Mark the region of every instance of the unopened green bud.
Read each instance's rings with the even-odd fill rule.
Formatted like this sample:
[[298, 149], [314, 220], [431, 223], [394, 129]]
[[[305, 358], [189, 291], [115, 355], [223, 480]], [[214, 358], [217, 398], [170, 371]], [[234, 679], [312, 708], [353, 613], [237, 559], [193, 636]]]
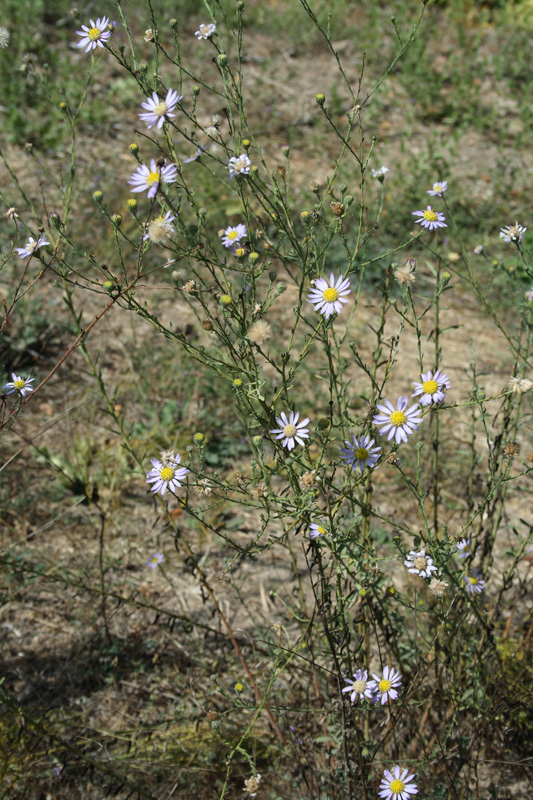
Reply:
[[106, 292], [111, 293], [114, 287], [114, 286], [113, 282], [108, 280], [103, 283], [103, 287]]
[[395, 594], [395, 589], [393, 586], [389, 586], [388, 588], [387, 586], [386, 593], [387, 595], [391, 596]]
[[59, 229], [60, 225], [61, 225], [61, 221], [60, 217], [58, 213], [54, 211], [49, 214], [49, 219], [50, 223], [54, 228]]
[[204, 441], [205, 437], [203, 433], [199, 432], [198, 432], [196, 433], [195, 433], [193, 438], [195, 442], [200, 443]]
[[242, 385], [242, 380], [237, 378], [233, 382], [234, 387], [236, 388], [240, 388]]
[[329, 428], [331, 423], [329, 418], [325, 417], [324, 417], [319, 420], [318, 425], [318, 429], [320, 430], [324, 430]]
[[359, 590], [359, 593], [360, 597], [364, 598], [367, 594], [367, 590], [363, 588]]
[[199, 218], [202, 218], [206, 216], [207, 212], [206, 208], [202, 207], [201, 206], [198, 210], [198, 214]]
[[127, 202], [128, 209], [132, 212], [135, 212], [138, 206], [138, 201], [134, 198], [129, 198]]
[[354, 200], [353, 196], [349, 195], [345, 195], [344, 200], [345, 207], [347, 208], [352, 204]]
[[121, 224], [123, 219], [121, 215], [116, 213], [111, 216], [111, 218], [112, 224], [117, 228], [119, 228]]
[[307, 221], [309, 220], [310, 216], [310, 215], [309, 211], [305, 210], [303, 211], [302, 211], [300, 215], [302, 220]]
[[140, 63], [138, 68], [140, 72], [145, 76], [148, 70], [148, 66], [145, 62], [141, 62], [143, 63]]
[[243, 0], [238, 0], [236, 4], [236, 7], [239, 12], [242, 12], [244, 9], [244, 4]]
[[270, 270], [268, 274], [269, 281], [272, 283], [276, 280], [277, 274], [274, 270]]
[[228, 305], [232, 303], [232, 298], [229, 294], [225, 294], [220, 297], [220, 301], [222, 305]]
[[242, 142], [243, 147], [246, 149], [248, 149], [251, 145], [251, 143], [249, 139], [244, 139]]
[[139, 152], [139, 147], [137, 143], [131, 143], [129, 146], [129, 150], [131, 154], [135, 157], [137, 157]]
[[286, 291], [287, 287], [287, 284], [283, 282], [279, 282], [276, 287], [275, 294], [277, 296], [281, 294]]
[[25, 145], [25, 149], [28, 153], [32, 153], [33, 149], [33, 145], [31, 142], [27, 142]]
[[225, 68], [228, 62], [228, 58], [226, 54], [224, 53], [220, 53], [217, 58], [217, 62], [219, 66]]
[[169, 20], [169, 25], [171, 28], [172, 29], [176, 29], [178, 25], [178, 23], [177, 19], [173, 18]]
[[99, 204], [101, 203], [103, 198], [103, 193], [98, 190], [94, 192], [92, 196], [94, 201]]
[[193, 94], [196, 98], [200, 93], [200, 87], [196, 85], [194, 86], [193, 87]]
[[252, 442], [255, 447], [258, 448], [260, 447], [263, 439], [263, 437], [259, 435], [253, 437]]
[[252, 251], [249, 255], [249, 259], [250, 263], [255, 264], [258, 260], [260, 256], [259, 257], [259, 253]]
[[59, 103], [59, 109], [64, 112], [66, 112], [68, 107], [66, 102], [64, 101], [63, 101]]
[[341, 184], [340, 188], [340, 192], [341, 196], [344, 196], [348, 188], [346, 184]]
[[323, 93], [320, 93], [316, 94], [315, 99], [316, 101], [319, 106], [323, 106], [325, 102], [325, 96]]
[[443, 283], [447, 283], [451, 278], [451, 274], [449, 272], [446, 272], [442, 273], [441, 279]]

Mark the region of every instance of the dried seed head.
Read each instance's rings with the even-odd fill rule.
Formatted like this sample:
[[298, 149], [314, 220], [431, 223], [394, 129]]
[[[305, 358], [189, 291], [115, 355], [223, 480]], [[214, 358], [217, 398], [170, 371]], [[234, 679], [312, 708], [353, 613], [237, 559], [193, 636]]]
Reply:
[[520, 447], [518, 443], [513, 441], [507, 441], [504, 446], [503, 450], [505, 455], [511, 458], [519, 454], [520, 452]]
[[262, 345], [272, 336], [272, 329], [269, 323], [260, 319], [253, 323], [248, 330], [247, 335], [248, 339], [255, 344]]
[[436, 597], [440, 597], [444, 595], [447, 589], [449, 584], [447, 582], [440, 580], [436, 578], [432, 578], [429, 585], [430, 592]]

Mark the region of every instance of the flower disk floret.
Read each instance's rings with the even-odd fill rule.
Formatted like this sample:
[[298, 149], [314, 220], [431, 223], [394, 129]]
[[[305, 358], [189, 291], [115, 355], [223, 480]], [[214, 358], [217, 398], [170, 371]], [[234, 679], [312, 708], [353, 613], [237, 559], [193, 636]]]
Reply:
[[417, 785], [412, 782], [415, 778], [415, 774], [410, 775], [407, 769], [401, 770], [400, 765], [395, 765], [391, 774], [390, 770], [384, 770], [384, 777], [380, 784], [378, 794], [384, 800], [409, 800], [409, 796], [418, 793]]
[[438, 572], [437, 567], [435, 566], [431, 557], [427, 556], [424, 549], [417, 551], [410, 551], [407, 558], [404, 562], [405, 566], [408, 567], [409, 573], [416, 574], [423, 578], [429, 578], [432, 572]]
[[247, 228], [245, 224], [239, 223], [236, 227], [228, 226], [223, 233], [222, 240], [222, 244], [227, 248], [231, 248], [247, 236]]
[[374, 688], [374, 681], [368, 681], [368, 671], [359, 669], [353, 674], [353, 678], [343, 678], [349, 684], [342, 689], [342, 693], [350, 693], [350, 699], [352, 703], [355, 703], [357, 699], [363, 700], [364, 697], [371, 699], [373, 698]]
[[161, 459], [153, 458], [151, 461], [153, 468], [147, 473], [146, 482], [153, 485], [149, 489], [155, 493], [159, 492], [162, 496], [168, 491], [174, 493], [177, 489], [181, 487], [189, 470], [183, 467], [179, 467], [181, 460], [180, 454], [175, 455], [172, 451], [161, 452]]
[[164, 100], [160, 100], [158, 94], [154, 91], [151, 97], [147, 97], [147, 101], [141, 104], [142, 108], [147, 109], [146, 113], [139, 113], [140, 119], [147, 123], [148, 130], [156, 124], [158, 129], [161, 129], [166, 119], [175, 117], [174, 111], [179, 103], [184, 97], [174, 90], [169, 89]]
[[50, 244], [44, 233], [39, 236], [35, 241], [31, 235], [23, 248], [15, 248], [21, 259], [22, 259], [28, 256], [32, 256], [35, 252], [39, 248]]
[[165, 183], [172, 183], [178, 180], [178, 173], [175, 164], [165, 164], [160, 169], [152, 158], [149, 169], [146, 165], [141, 165], [132, 175], [128, 183], [133, 186], [132, 192], [138, 192], [147, 191], [147, 197], [152, 198], [156, 195], [160, 182]]
[[9, 390], [5, 393], [8, 395], [17, 392], [21, 397], [25, 397], [29, 393], [33, 391], [31, 384], [34, 380], [34, 378], [23, 378], [12, 372], [12, 381], [4, 385], [4, 390]]
[[83, 38], [77, 43], [77, 47], [85, 47], [85, 53], [97, 47], [104, 48], [104, 42], [108, 41], [111, 35], [111, 31], [107, 30], [109, 25], [109, 18], [104, 17], [102, 18], [97, 18], [96, 22], [91, 19], [90, 26], [82, 25], [82, 30], [76, 33]]
[[281, 445], [291, 451], [295, 446], [295, 442], [303, 446], [305, 444], [303, 439], [309, 438], [308, 428], [304, 427], [309, 423], [309, 418], [299, 421], [299, 413], [291, 411], [288, 418], [285, 412], [281, 412], [280, 416], [276, 417], [276, 421], [280, 427], [269, 432], [275, 435], [276, 440], [282, 440]]
[[382, 436], [388, 434], [388, 440], [394, 438], [397, 444], [407, 441], [407, 437], [418, 430], [418, 425], [423, 419], [420, 415], [420, 406], [416, 404], [407, 409], [408, 397], [398, 396], [396, 409], [389, 400], [385, 399], [382, 404], [377, 404], [377, 409], [383, 413], [374, 416], [373, 421], [378, 427]]
[[421, 383], [413, 382], [415, 389], [412, 397], [419, 397], [418, 402], [423, 406], [427, 406], [444, 402], [445, 398], [445, 391], [451, 387], [450, 380], [447, 375], [440, 372], [440, 369], [433, 372], [429, 371], [425, 374], [421, 373]]
[[381, 447], [373, 447], [375, 440], [366, 435], [362, 435], [359, 439], [354, 435], [352, 435], [352, 442], [345, 440], [346, 447], [341, 449], [341, 457], [347, 467], [351, 466], [352, 471], [358, 468], [363, 472], [366, 467], [373, 468], [379, 459], [379, 455], [381, 451]]
[[343, 308], [343, 304], [348, 302], [347, 296], [350, 294], [350, 280], [341, 275], [335, 280], [334, 274], [330, 273], [329, 283], [323, 278], [315, 279], [314, 286], [308, 296], [309, 302], [313, 305], [315, 310], [324, 315], [328, 319], [331, 315], [335, 313], [339, 314]]
[[431, 231], [435, 230], [440, 227], [447, 227], [445, 220], [445, 216], [440, 212], [435, 212], [429, 204], [426, 209], [418, 211], [412, 212], [413, 215], [421, 217], [415, 221], [415, 224], [420, 222], [423, 227]]
[[402, 675], [391, 667], [386, 666], [383, 671], [383, 676], [372, 673], [374, 680], [373, 685], [373, 690], [377, 696], [376, 702], [381, 702], [381, 704], [385, 704], [389, 698], [394, 701], [398, 696], [397, 686], [398, 688], [401, 684]]

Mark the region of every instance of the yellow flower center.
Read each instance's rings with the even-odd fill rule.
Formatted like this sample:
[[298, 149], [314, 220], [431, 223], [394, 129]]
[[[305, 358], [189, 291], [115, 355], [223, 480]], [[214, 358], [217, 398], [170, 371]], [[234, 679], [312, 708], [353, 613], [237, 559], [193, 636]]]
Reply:
[[294, 425], [288, 424], [283, 428], [283, 432], [286, 437], [290, 438], [294, 437], [297, 431], [296, 427]]
[[476, 585], [478, 582], [478, 578], [471, 576], [468, 579], [471, 585]]
[[209, 26], [202, 24], [199, 29], [202, 36], [204, 36], [208, 34], [209, 32]]
[[430, 380], [423, 383], [422, 386], [424, 392], [432, 395], [437, 392], [438, 388], [438, 383], [434, 380]]
[[382, 679], [378, 684], [378, 686], [379, 690], [383, 693], [388, 692], [392, 687], [391, 681], [386, 679]]
[[425, 209], [424, 214], [423, 213], [424, 218], [428, 221], [433, 222], [437, 221], [438, 218], [436, 213], [434, 211]]
[[234, 240], [238, 237], [238, 233], [236, 230], [232, 230], [227, 236], [227, 238], [233, 241]]
[[366, 690], [367, 685], [365, 681], [361, 680], [356, 680], [353, 684], [353, 690], [358, 693], [364, 693]]
[[401, 427], [407, 421], [407, 417], [405, 413], [399, 410], [395, 410], [397, 411], [392, 412], [390, 416], [390, 421], [393, 425], [397, 427]]
[[160, 478], [165, 481], [169, 481], [174, 477], [175, 469], [169, 466], [165, 466], [160, 469]]
[[324, 291], [323, 296], [325, 301], [329, 303], [335, 302], [339, 298], [339, 294], [338, 290], [334, 287], [330, 287]]
[[234, 687], [236, 692], [242, 692], [244, 688], [244, 686], [240, 683], [236, 683]]
[[438, 183], [434, 185], [434, 191], [438, 192], [442, 191], [442, 185]]
[[21, 379], [14, 381], [14, 388], [17, 390], [21, 390], [25, 385], [25, 381], [24, 379]]
[[94, 27], [89, 30], [88, 34], [88, 38], [92, 41], [98, 40], [101, 36], [101, 31], [98, 27]]
[[322, 526], [318, 525], [318, 532], [322, 535], [324, 535], [326, 531], [325, 530]]
[[394, 779], [390, 784], [390, 789], [393, 794], [400, 794], [404, 791], [405, 785], [400, 779]]
[[146, 183], [151, 186], [156, 183], [158, 183], [160, 178], [160, 174], [157, 172], [150, 172], [148, 176], [146, 178]]
[[419, 570], [423, 570], [426, 569], [427, 565], [427, 559], [424, 557], [416, 557], [413, 562], [414, 567]]
[[245, 251], [244, 248], [237, 248], [235, 252], [238, 257], [241, 257], [245, 255]]
[[367, 448], [362, 447], [355, 449], [355, 456], [358, 461], [362, 461], [366, 460], [369, 456], [369, 452]]
[[168, 109], [168, 106], [166, 102], [162, 101], [153, 109], [153, 113], [157, 115], [158, 116], [163, 116], [167, 113]]

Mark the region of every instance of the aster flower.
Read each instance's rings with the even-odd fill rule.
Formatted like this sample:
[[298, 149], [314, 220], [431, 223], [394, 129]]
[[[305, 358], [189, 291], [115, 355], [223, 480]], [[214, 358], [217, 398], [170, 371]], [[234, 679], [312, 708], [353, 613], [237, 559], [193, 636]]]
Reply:
[[146, 566], [147, 566], [154, 570], [156, 569], [158, 565], [164, 561], [164, 554], [160, 553], [154, 553], [150, 559], [150, 560], [146, 562]]
[[239, 223], [236, 227], [228, 226], [222, 235], [222, 243], [226, 248], [230, 248], [247, 236], [247, 229], [245, 224]]
[[420, 222], [422, 226], [432, 231], [440, 227], [447, 227], [445, 220], [445, 216], [440, 212], [435, 212], [429, 204], [425, 210], [412, 212], [413, 215], [421, 217], [415, 221], [415, 224]]
[[529, 302], [533, 302], [533, 286], [530, 290], [526, 291], [524, 295], [526, 300]]
[[28, 256], [32, 256], [36, 250], [43, 246], [50, 244], [43, 233], [38, 238], [36, 242], [30, 235], [28, 241], [23, 248], [15, 248], [21, 259]]
[[148, 130], [155, 125], [161, 129], [166, 119], [175, 117], [174, 110], [183, 97], [173, 90], [169, 89], [164, 100], [160, 100], [158, 94], [154, 91], [151, 97], [147, 97], [147, 101], [141, 104], [142, 108], [147, 109], [147, 113], [139, 113], [140, 119], [147, 123]]
[[295, 446], [295, 441], [302, 446], [304, 445], [303, 438], [309, 438], [308, 429], [305, 427], [309, 421], [308, 417], [298, 423], [299, 416], [298, 412], [291, 411], [288, 419], [285, 412], [281, 412], [280, 416], [276, 417], [276, 421], [280, 427], [279, 429], [274, 429], [269, 432], [276, 435], [276, 440], [282, 439], [281, 445], [291, 451]]
[[432, 557], [426, 556], [424, 548], [418, 552], [414, 551], [410, 551], [407, 558], [404, 563], [408, 568], [408, 573], [416, 574], [423, 578], [427, 578], [430, 577], [432, 572], [438, 572], [437, 568], [433, 563]]
[[381, 436], [388, 433], [388, 440], [394, 438], [397, 444], [407, 441], [407, 437], [418, 430], [418, 423], [422, 422], [422, 418], [420, 415], [420, 406], [416, 404], [407, 409], [408, 398], [399, 396], [397, 402], [397, 406], [395, 409], [390, 401], [385, 399], [382, 404], [377, 404], [377, 409], [383, 413], [374, 416], [373, 421], [380, 429]]
[[470, 556], [470, 551], [466, 548], [469, 548], [471, 544], [471, 539], [462, 538], [456, 542], [456, 548], [458, 552], [460, 558], [465, 558]]
[[362, 473], [366, 466], [372, 469], [379, 459], [379, 454], [381, 451], [381, 447], [373, 447], [375, 440], [366, 435], [361, 436], [359, 441], [355, 435], [352, 435], [352, 443], [345, 439], [346, 448], [341, 448], [341, 457], [346, 467], [351, 465], [352, 471], [359, 467]]
[[153, 198], [158, 190], [160, 181], [164, 183], [173, 183], [179, 178], [175, 164], [166, 164], [160, 169], [153, 158], [150, 163], [150, 169], [145, 165], [141, 165], [132, 175], [128, 183], [133, 186], [132, 193], [138, 192], [147, 191], [147, 198]]
[[425, 374], [421, 374], [422, 383], [413, 382], [415, 391], [412, 397], [419, 397], [419, 401], [422, 406], [441, 403], [445, 400], [445, 394], [444, 389], [448, 389], [452, 386], [447, 375], [440, 372], [440, 370], [436, 370], [433, 374], [430, 370]]
[[466, 591], [471, 594], [475, 594], [480, 593], [484, 591], [485, 583], [480, 572], [477, 570], [472, 570], [469, 576], [463, 575], [466, 586]]
[[1, 26], [0, 27], [0, 48], [4, 49], [8, 47], [10, 37], [10, 33], [9, 32], [5, 27]]
[[506, 243], [510, 243], [511, 241], [519, 243], [522, 239], [527, 229], [516, 222], [514, 226], [510, 226], [504, 227], [500, 229], [500, 238], [503, 238]]
[[150, 221], [147, 226], [147, 231], [143, 237], [143, 241], [150, 240], [157, 244], [166, 244], [170, 241], [175, 230], [172, 221], [176, 218], [169, 210], [167, 212]]
[[448, 186], [447, 181], [438, 181], [433, 184], [432, 189], [427, 191], [427, 194], [434, 196], [441, 196], [447, 190]]
[[385, 174], [391, 170], [385, 166], [382, 166], [378, 169], [371, 169], [372, 178], [373, 177], [379, 180], [383, 181]]
[[251, 161], [245, 152], [238, 157], [231, 157], [228, 164], [229, 177], [232, 179], [237, 176], [243, 175], [247, 175], [250, 173]]
[[5, 393], [8, 395], [17, 392], [22, 397], [24, 397], [34, 389], [31, 385], [35, 378], [27, 378], [25, 379], [12, 372], [12, 381], [7, 384], [2, 388], [10, 390]]
[[522, 379], [514, 377], [511, 377], [506, 385], [511, 392], [519, 394], [525, 393], [533, 387], [533, 382], [528, 379]]
[[383, 677], [372, 673], [374, 680], [372, 683], [373, 691], [378, 695], [377, 699], [381, 704], [385, 704], [389, 698], [392, 700], [397, 699], [398, 693], [395, 687], [400, 686], [402, 677], [400, 673], [394, 670], [394, 668], [386, 666], [383, 671]]
[[311, 523], [309, 530], [309, 535], [311, 539], [314, 539], [322, 536], [326, 533], [326, 529], [324, 526], [324, 520], [320, 520], [320, 523]]
[[96, 22], [90, 19], [90, 27], [82, 25], [82, 30], [76, 33], [83, 38], [77, 43], [77, 47], [85, 47], [85, 53], [97, 47], [104, 48], [104, 42], [108, 41], [111, 35], [111, 31], [107, 30], [109, 25], [109, 18], [104, 17], [102, 18], [97, 18]]
[[181, 461], [180, 453], [176, 455], [171, 451], [166, 451], [161, 453], [161, 460], [154, 458], [151, 461], [153, 468], [147, 473], [146, 482], [152, 484], [150, 491], [164, 495], [167, 490], [173, 493], [181, 486], [189, 470], [183, 467], [177, 467]]
[[474, 248], [474, 254], [479, 255], [481, 255], [482, 254], [484, 250], [483, 245], [479, 245]]
[[331, 273], [329, 283], [323, 278], [319, 278], [314, 281], [314, 285], [308, 297], [309, 302], [313, 305], [315, 310], [324, 315], [328, 319], [334, 313], [339, 314], [343, 308], [342, 304], [348, 302], [347, 297], [350, 293], [350, 279], [339, 276], [336, 281], [333, 273]]
[[206, 151], [206, 147], [199, 146], [195, 152], [191, 157], [187, 158], [182, 161], [183, 164], [187, 163], [191, 163], [195, 161]]
[[374, 682], [368, 680], [368, 671], [359, 669], [353, 674], [353, 678], [347, 678], [343, 679], [349, 684], [342, 689], [342, 693], [350, 693], [350, 699], [352, 703], [355, 703], [356, 699], [362, 699], [365, 697], [372, 699]]
[[400, 765], [395, 765], [391, 774], [390, 770], [384, 770], [384, 777], [380, 784], [378, 794], [384, 800], [409, 800], [409, 796], [418, 793], [417, 785], [412, 782], [416, 774], [409, 775], [407, 769], [401, 770]]
[[195, 32], [195, 36], [200, 40], [202, 39], [206, 40], [214, 34], [216, 30], [215, 24], [212, 23], [208, 24], [204, 24], [200, 25], [198, 30]]

